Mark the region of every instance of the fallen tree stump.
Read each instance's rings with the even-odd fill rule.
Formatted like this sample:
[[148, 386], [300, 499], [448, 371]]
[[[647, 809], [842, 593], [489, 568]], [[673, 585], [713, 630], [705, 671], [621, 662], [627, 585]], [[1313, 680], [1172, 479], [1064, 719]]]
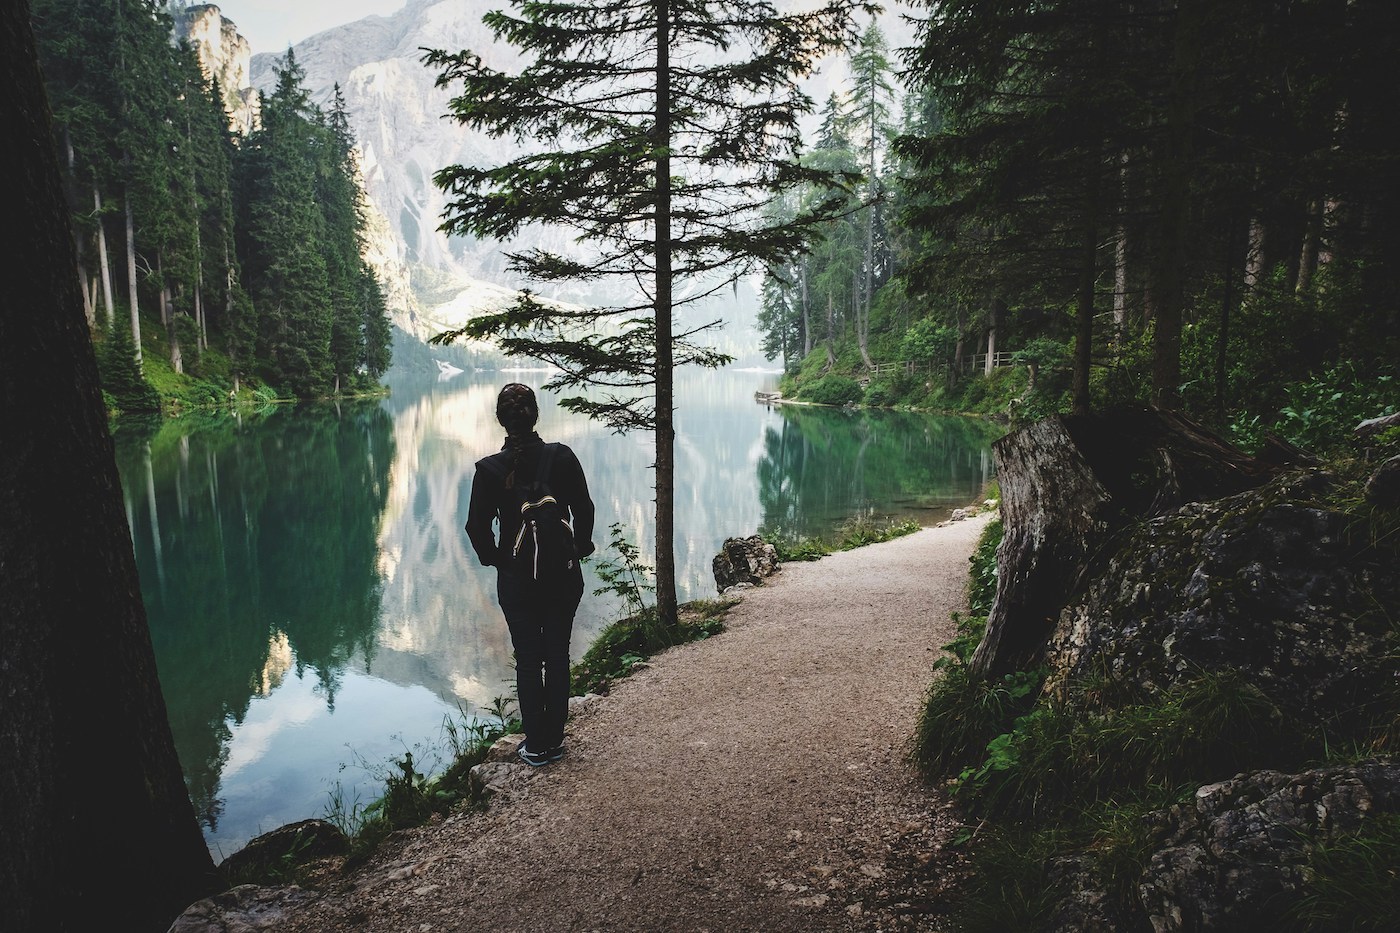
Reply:
[[1130, 523], [1169, 512], [1188, 502], [1216, 499], [1259, 486], [1286, 468], [1275, 455], [1267, 461], [1247, 455], [1199, 425], [1175, 413], [1144, 407], [1125, 407], [1086, 416], [1051, 416], [1005, 436], [994, 444], [1004, 537], [997, 553], [998, 587], [983, 638], [972, 659], [973, 675], [988, 678], [1033, 666], [1041, 660], [1057, 616], [1080, 586], [1086, 571], [1097, 565], [1113, 535]]

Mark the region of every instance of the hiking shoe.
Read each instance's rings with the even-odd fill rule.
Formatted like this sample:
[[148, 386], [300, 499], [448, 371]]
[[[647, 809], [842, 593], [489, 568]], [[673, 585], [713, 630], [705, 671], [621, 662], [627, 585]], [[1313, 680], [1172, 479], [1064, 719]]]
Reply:
[[547, 753], [530, 751], [523, 743], [518, 750], [518, 757], [529, 766], [534, 767], [541, 767], [548, 764], [553, 760], [558, 760], [549, 758]]
[[556, 746], [544, 753], [549, 763], [557, 762], [563, 758], [565, 753], [565, 747], [561, 744]]

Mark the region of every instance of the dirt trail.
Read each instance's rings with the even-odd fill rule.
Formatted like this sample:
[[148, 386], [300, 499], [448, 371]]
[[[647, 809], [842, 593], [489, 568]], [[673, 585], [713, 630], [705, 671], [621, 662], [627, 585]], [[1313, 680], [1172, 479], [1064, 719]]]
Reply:
[[950, 832], [944, 803], [916, 780], [904, 753], [938, 648], [953, 635], [948, 615], [963, 605], [969, 557], [986, 516], [802, 564], [787, 564], [768, 586], [747, 591], [718, 637], [666, 653], [603, 697], [588, 702], [570, 722], [567, 759], [524, 776], [519, 791], [495, 798], [487, 812], [447, 819], [389, 840], [370, 865], [300, 910], [282, 929], [303, 931], [746, 930], [778, 931], [936, 929], [923, 897], [907, 897], [909, 881]]

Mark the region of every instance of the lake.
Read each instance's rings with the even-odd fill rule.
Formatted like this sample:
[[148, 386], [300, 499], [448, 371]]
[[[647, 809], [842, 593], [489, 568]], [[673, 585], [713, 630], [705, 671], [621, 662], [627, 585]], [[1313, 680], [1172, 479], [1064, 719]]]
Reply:
[[[383, 402], [268, 407], [258, 414], [189, 416], [156, 424], [123, 424], [116, 433], [117, 456], [155, 651], [174, 736], [197, 813], [216, 861], [260, 833], [294, 820], [323, 815], [334, 792], [348, 805], [377, 797], [387, 763], [408, 750], [430, 767], [441, 758], [444, 720], [478, 713], [513, 691], [509, 635], [495, 599], [494, 570], [479, 566], [463, 531], [474, 461], [500, 448], [504, 434], [494, 419], [494, 396], [503, 382], [521, 381], [540, 389], [547, 373], [520, 371], [396, 381]], [[853, 516], [913, 517], [929, 525], [976, 498], [991, 473], [989, 445], [999, 432], [977, 421], [909, 413], [759, 405], [753, 393], [774, 386], [777, 376], [753, 372], [688, 373], [678, 380], [676, 528], [677, 575], [681, 601], [716, 595], [710, 564], [725, 537], [754, 534], [823, 535]], [[570, 445], [584, 466], [598, 511], [600, 557], [613, 521], [647, 554], [653, 543], [650, 434], [618, 435], [560, 408], [541, 392], [540, 435]], [[575, 658], [621, 610], [616, 597], [586, 595], [574, 628]]]

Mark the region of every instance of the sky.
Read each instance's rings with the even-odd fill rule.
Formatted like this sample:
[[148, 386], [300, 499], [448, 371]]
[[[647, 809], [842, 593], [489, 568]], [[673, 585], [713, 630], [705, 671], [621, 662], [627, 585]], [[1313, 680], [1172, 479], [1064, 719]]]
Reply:
[[407, 0], [211, 0], [250, 43], [254, 54], [265, 53], [281, 54], [289, 46], [319, 32], [373, 15], [389, 15], [404, 7]]

